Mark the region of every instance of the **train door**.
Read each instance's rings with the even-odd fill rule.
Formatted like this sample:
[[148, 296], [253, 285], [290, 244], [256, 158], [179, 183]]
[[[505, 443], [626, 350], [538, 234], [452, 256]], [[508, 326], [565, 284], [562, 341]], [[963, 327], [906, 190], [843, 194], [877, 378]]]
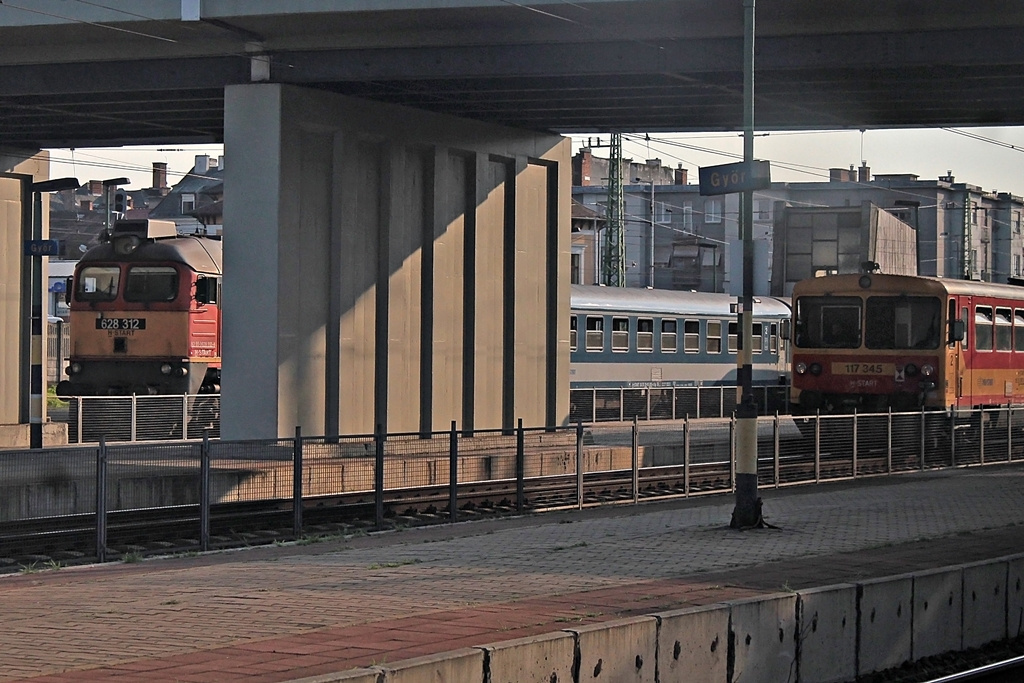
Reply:
[[[963, 321], [964, 337], [961, 341], [953, 340], [947, 362], [950, 366], [947, 373], [955, 387], [956, 405], [964, 407], [970, 407], [974, 405], [973, 396], [973, 381], [971, 365], [968, 361], [974, 332], [972, 309], [970, 296], [959, 300], [960, 310], [959, 320]], [[950, 308], [956, 318], [955, 313], [958, 299], [950, 299]]]

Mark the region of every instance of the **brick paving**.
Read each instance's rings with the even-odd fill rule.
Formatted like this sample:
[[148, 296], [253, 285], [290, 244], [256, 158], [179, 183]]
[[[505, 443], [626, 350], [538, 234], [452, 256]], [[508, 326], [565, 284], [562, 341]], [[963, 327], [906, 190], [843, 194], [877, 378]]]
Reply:
[[992, 558], [1024, 551], [1024, 464], [925, 473], [762, 492], [766, 519], [781, 528], [738, 532], [727, 527], [733, 504], [732, 496], [717, 496], [475, 522], [256, 549], [38, 572], [0, 577], [0, 682], [33, 681], [278, 682], [559, 630], [567, 627], [774, 592]]

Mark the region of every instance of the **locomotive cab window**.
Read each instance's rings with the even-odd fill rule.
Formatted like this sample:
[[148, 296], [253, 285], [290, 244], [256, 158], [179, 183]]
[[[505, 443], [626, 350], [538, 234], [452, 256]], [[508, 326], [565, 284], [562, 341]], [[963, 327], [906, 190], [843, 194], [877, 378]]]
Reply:
[[698, 353], [700, 350], [700, 320], [684, 320], [684, 351], [687, 353]]
[[637, 350], [643, 352], [653, 352], [654, 323], [653, 319], [647, 318], [639, 318], [637, 321]]
[[603, 351], [603, 342], [604, 338], [603, 333], [604, 321], [603, 317], [597, 316], [587, 316], [586, 321], [586, 351]]
[[570, 318], [570, 351], [577, 351], [578, 320], [577, 316], [573, 315]]
[[977, 306], [975, 309], [975, 349], [981, 351], [989, 351], [993, 350], [993, 312], [991, 307], [987, 306]]
[[120, 269], [116, 266], [90, 266], [82, 269], [78, 276], [76, 292], [76, 299], [80, 301], [112, 301], [117, 298], [120, 276]]
[[876, 296], [867, 298], [865, 317], [865, 345], [871, 349], [937, 349], [941, 342], [940, 316], [942, 304], [938, 298], [909, 296], [891, 297]]
[[621, 352], [629, 350], [629, 319], [624, 317], [613, 317], [612, 322], [612, 351]]
[[804, 296], [798, 298], [796, 303], [795, 346], [803, 348], [859, 348], [861, 344], [862, 326], [862, 301], [859, 297], [817, 296]]
[[165, 302], [174, 300], [178, 292], [178, 274], [175, 268], [168, 266], [134, 266], [128, 269], [125, 290], [125, 300], [136, 302]]
[[664, 353], [675, 353], [677, 349], [677, 321], [674, 319], [663, 319], [661, 322], [661, 351]]
[[1012, 339], [1013, 325], [1011, 310], [1010, 308], [1001, 308], [996, 308], [995, 315], [995, 346], [997, 351], [1010, 351], [1012, 348]]

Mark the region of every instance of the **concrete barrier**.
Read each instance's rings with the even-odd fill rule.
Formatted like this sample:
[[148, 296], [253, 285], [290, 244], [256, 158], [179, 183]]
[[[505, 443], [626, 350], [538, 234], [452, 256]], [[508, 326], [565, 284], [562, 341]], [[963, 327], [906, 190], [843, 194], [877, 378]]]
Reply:
[[797, 598], [795, 594], [778, 594], [731, 602], [730, 632], [734, 645], [734, 664], [732, 681], [796, 681], [796, 604]]
[[654, 617], [645, 616], [581, 627], [577, 629], [566, 629], [577, 636], [579, 669], [576, 683], [586, 683], [590, 681], [625, 683], [629, 682], [652, 683], [656, 681], [656, 657], [658, 620]]
[[720, 604], [675, 610], [655, 615], [661, 620], [658, 632], [657, 663], [659, 683], [724, 683], [727, 678], [730, 605]]
[[345, 672], [326, 674], [287, 681], [286, 683], [379, 683], [383, 673], [378, 669], [354, 669]]
[[1006, 638], [1007, 590], [1007, 561], [974, 563], [963, 566], [963, 631], [962, 648], [968, 649]]
[[464, 648], [444, 653], [425, 656], [374, 667], [383, 673], [382, 683], [421, 683], [425, 681], [471, 683], [481, 683], [485, 680], [484, 663], [484, 650], [477, 648]]
[[831, 586], [797, 591], [797, 626], [798, 680], [802, 683], [845, 683], [856, 678], [857, 628], [857, 586], [853, 584], [840, 584]]
[[913, 578], [909, 575], [905, 575], [859, 582], [858, 643], [858, 676], [897, 667], [911, 659]]
[[1009, 638], [1016, 638], [1024, 634], [1024, 555], [1013, 556], [1008, 561], [1007, 592], [1007, 629]]
[[962, 618], [963, 601], [962, 568], [954, 567], [916, 573], [913, 580], [913, 606], [912, 661], [927, 657], [961, 649], [963, 629]]
[[557, 632], [486, 645], [481, 648], [486, 652], [485, 665], [488, 676], [486, 680], [490, 683], [572, 683], [573, 679], [572, 671], [575, 657], [576, 641], [574, 634], [566, 632]]

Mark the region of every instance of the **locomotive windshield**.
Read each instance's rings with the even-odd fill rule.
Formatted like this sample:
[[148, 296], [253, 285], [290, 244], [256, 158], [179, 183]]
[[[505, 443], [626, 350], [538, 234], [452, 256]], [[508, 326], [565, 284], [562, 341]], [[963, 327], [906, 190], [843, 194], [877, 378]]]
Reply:
[[178, 291], [178, 274], [175, 268], [168, 266], [132, 266], [127, 273], [125, 291], [125, 300], [135, 302], [164, 302], [173, 300], [176, 296]]
[[937, 349], [940, 344], [940, 300], [934, 297], [884, 297], [877, 296], [866, 299], [866, 324], [865, 345], [870, 349]]
[[862, 300], [857, 297], [814, 297], [806, 296], [798, 298], [796, 306], [797, 313], [795, 345], [802, 348], [859, 348], [861, 343], [862, 323]]
[[116, 266], [89, 266], [81, 269], [77, 278], [76, 299], [80, 301], [112, 301], [117, 297], [120, 275], [120, 269]]

